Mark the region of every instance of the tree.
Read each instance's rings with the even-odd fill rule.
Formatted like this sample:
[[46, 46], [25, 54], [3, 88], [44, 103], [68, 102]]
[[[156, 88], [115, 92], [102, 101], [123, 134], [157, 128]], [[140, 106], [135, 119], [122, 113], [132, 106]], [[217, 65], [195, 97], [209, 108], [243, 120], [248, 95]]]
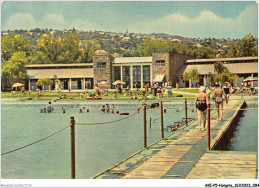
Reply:
[[[183, 76], [183, 79], [185, 82], [190, 80], [189, 75], [188, 71], [187, 73], [186, 71]], [[185, 83], [185, 87], [186, 89], [186, 85]]]
[[234, 44], [233, 42], [230, 44], [230, 48], [227, 54], [228, 57], [240, 57], [257, 56], [258, 54], [258, 46], [256, 42], [257, 42], [255, 37], [251, 34], [250, 34], [242, 38], [242, 39], [238, 44]]
[[258, 52], [257, 52], [255, 47], [257, 46], [256, 44], [256, 40], [254, 36], [252, 34], [248, 34], [250, 35], [245, 36], [241, 41], [239, 44], [239, 48], [240, 50], [239, 55], [242, 57], [253, 56], [257, 56], [258, 54]]
[[230, 48], [228, 52], [227, 53], [227, 57], [234, 58], [234, 57], [238, 57], [239, 53], [239, 49], [238, 45], [233, 42], [230, 43]]
[[2, 81], [1, 83], [3, 91], [5, 87], [11, 87], [14, 83], [18, 82], [22, 83], [26, 83], [27, 76], [25, 66], [26, 65], [28, 60], [26, 57], [26, 53], [21, 51], [17, 51], [19, 52], [14, 52], [11, 58], [7, 61], [2, 61], [1, 77]]
[[48, 78], [41, 78], [37, 81], [37, 85], [39, 86], [43, 86], [43, 91], [44, 89], [44, 87], [45, 85], [50, 86], [52, 84], [52, 80]]
[[198, 80], [199, 76], [199, 74], [197, 68], [193, 68], [188, 74], [190, 76], [188, 76], [190, 80], [190, 84], [189, 86], [191, 89], [191, 81], [193, 81]]
[[2, 37], [1, 42], [1, 60], [4, 61], [8, 61], [12, 56], [15, 52], [24, 52], [26, 57], [30, 56], [32, 52], [32, 46], [29, 39], [13, 33], [13, 34], [10, 35], [6, 37]]

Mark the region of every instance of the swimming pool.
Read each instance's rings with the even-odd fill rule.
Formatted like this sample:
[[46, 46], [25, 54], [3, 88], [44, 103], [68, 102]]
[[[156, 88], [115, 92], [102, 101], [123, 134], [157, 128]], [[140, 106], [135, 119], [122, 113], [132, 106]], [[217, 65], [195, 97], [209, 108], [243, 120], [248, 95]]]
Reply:
[[[1, 153], [29, 144], [69, 125], [70, 117], [74, 116], [77, 123], [90, 123], [114, 121], [126, 117], [108, 113], [103, 114], [99, 111], [103, 104], [115, 104], [115, 111], [128, 112], [132, 115], [136, 113], [134, 116], [124, 120], [112, 123], [99, 125], [76, 125], [75, 136], [76, 134], [76, 178], [89, 178], [98, 173], [114, 165], [143, 148], [143, 112], [137, 113], [137, 110], [142, 105], [142, 101], [109, 101], [105, 102], [99, 101], [61, 101], [53, 102], [54, 112], [48, 114], [40, 113], [40, 109], [47, 106], [48, 101], [30, 101], [2, 100], [1, 118], [2, 120], [2, 132]], [[31, 146], [15, 152], [2, 156], [2, 178], [36, 179], [63, 179], [70, 178], [70, 129], [68, 128], [63, 131], [43, 141]], [[160, 121], [160, 109], [147, 110], [147, 134], [148, 146], [161, 138]], [[166, 130], [166, 126], [175, 121], [180, 121], [184, 116], [184, 101], [170, 101], [163, 103], [167, 110], [164, 116], [165, 137], [172, 132]], [[196, 117], [198, 113], [192, 112], [194, 108], [192, 102], [189, 102], [188, 117]], [[152, 116], [152, 129], [149, 128], [149, 120]], [[84, 113], [78, 113], [79, 109], [85, 107]], [[64, 115], [62, 111], [63, 107], [67, 111]], [[89, 113], [86, 113], [86, 109], [89, 109]], [[156, 102], [155, 100], [148, 103]]]
[[233, 136], [230, 140], [230, 142], [227, 148], [225, 149], [232, 151], [243, 151], [254, 152], [258, 152], [258, 112], [257, 107], [258, 109], [258, 103], [247, 103], [248, 106], [240, 118], [237, 126]]

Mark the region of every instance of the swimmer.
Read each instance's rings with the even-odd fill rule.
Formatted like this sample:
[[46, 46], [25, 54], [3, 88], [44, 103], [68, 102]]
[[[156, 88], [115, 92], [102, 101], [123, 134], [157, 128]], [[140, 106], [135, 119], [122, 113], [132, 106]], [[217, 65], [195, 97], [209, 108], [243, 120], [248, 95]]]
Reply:
[[120, 115], [119, 110], [118, 112], [117, 110], [116, 115]]
[[109, 113], [110, 109], [109, 104], [108, 105], [107, 103], [105, 108], [107, 113]]
[[43, 113], [43, 109], [42, 110], [41, 108], [40, 113]]
[[88, 108], [86, 112], [89, 113], [89, 109]]
[[66, 113], [65, 110], [66, 109], [63, 109], [63, 113]]
[[79, 113], [82, 113], [82, 109], [81, 110], [80, 108]]
[[44, 108], [44, 113], [46, 113], [46, 108]]
[[166, 113], [166, 109], [164, 109], [164, 113]]
[[115, 107], [113, 103], [111, 107], [112, 113], [114, 113], [114, 112]]
[[106, 109], [105, 110], [105, 105], [103, 105], [102, 109], [101, 107], [101, 112], [104, 113], [105, 113]]
[[48, 114], [49, 113], [52, 111], [52, 106], [50, 101], [47, 107]]

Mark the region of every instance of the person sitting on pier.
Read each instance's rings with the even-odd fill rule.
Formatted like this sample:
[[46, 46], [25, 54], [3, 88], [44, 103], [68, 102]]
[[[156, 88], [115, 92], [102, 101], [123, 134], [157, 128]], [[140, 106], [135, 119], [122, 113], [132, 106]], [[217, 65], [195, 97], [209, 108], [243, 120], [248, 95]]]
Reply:
[[[197, 113], [198, 111], [198, 118], [199, 128], [205, 131], [206, 129], [205, 130], [206, 120], [207, 108], [208, 100], [208, 96], [206, 92], [206, 88], [204, 87], [200, 87], [199, 90], [199, 92], [197, 96], [195, 101], [196, 107]], [[202, 122], [202, 126], [201, 124]]]
[[224, 91], [223, 90], [220, 86], [221, 85], [217, 84], [215, 86], [215, 90], [213, 95], [215, 99], [215, 102], [217, 110], [217, 121], [222, 121], [223, 113], [223, 109], [222, 111], [223, 107], [223, 94], [225, 95]]

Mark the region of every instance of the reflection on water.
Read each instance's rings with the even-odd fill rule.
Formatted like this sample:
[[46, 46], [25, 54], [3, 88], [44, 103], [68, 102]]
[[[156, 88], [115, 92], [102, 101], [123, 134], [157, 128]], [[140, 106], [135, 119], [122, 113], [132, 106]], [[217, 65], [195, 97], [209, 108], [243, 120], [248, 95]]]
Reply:
[[[75, 117], [76, 122], [81, 123], [87, 123], [111, 121], [119, 119], [127, 116], [117, 116], [114, 114], [103, 114], [99, 111], [103, 104], [90, 101], [58, 101], [53, 104], [54, 112], [49, 114], [40, 113], [40, 109], [46, 108], [48, 101], [24, 101], [2, 100], [2, 129], [1, 134], [2, 138], [1, 143], [2, 153], [28, 144], [44, 137], [68, 125], [71, 115]], [[76, 125], [76, 178], [89, 178], [98, 173], [110, 167], [143, 148], [143, 113], [141, 112], [129, 119], [109, 124], [91, 126], [81, 125]], [[70, 178], [70, 130], [68, 128], [58, 134], [44, 141], [18, 151], [2, 156], [2, 178], [27, 178], [31, 179], [36, 178], [53, 178], [57, 179], [62, 178]], [[147, 125], [148, 145], [160, 139], [161, 134], [160, 125], [160, 109], [147, 110]], [[165, 106], [168, 107], [164, 120], [165, 127], [175, 121], [180, 121], [184, 116], [184, 101], [177, 102], [164, 102]], [[132, 102], [120, 101], [109, 101], [103, 103], [115, 104], [115, 111], [126, 112], [132, 114], [136, 113], [142, 102], [136, 101]], [[190, 117], [196, 117], [196, 112], [192, 113], [193, 106], [188, 111]], [[149, 129], [149, 120], [152, 117], [152, 129]], [[78, 113], [79, 109], [85, 107], [84, 113]], [[66, 108], [66, 113], [63, 115], [62, 108]], [[165, 130], [165, 136], [171, 133]], [[85, 111], [89, 108], [89, 114]], [[176, 112], [177, 108], [181, 112]]]

